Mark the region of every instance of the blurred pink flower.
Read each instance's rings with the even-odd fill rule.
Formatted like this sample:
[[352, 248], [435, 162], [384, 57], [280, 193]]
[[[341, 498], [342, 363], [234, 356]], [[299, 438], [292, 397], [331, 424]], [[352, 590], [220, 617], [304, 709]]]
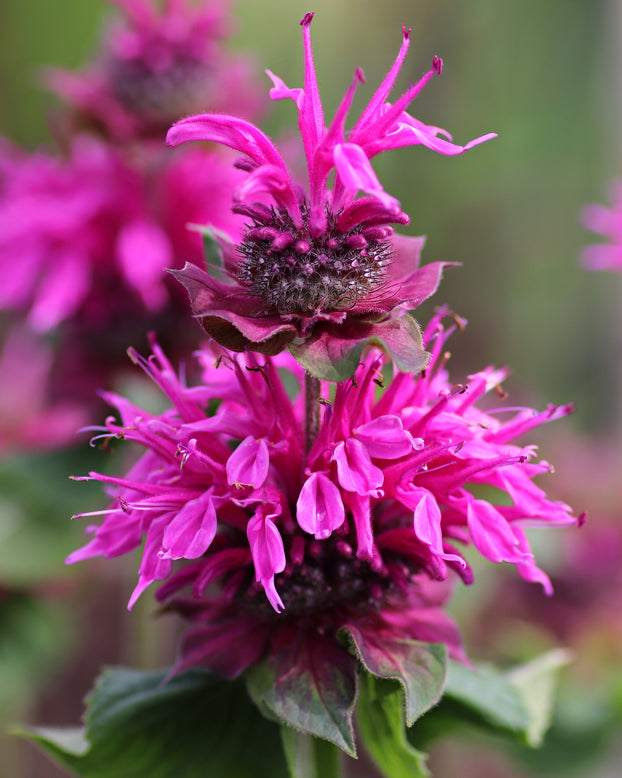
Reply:
[[253, 81], [250, 64], [242, 57], [226, 52], [220, 43], [232, 22], [223, 0], [202, 0], [198, 2], [183, 0], [165, 0], [162, 4], [151, 0], [108, 0], [124, 11], [124, 19], [112, 25], [103, 41], [101, 52], [93, 64], [82, 71], [74, 72], [56, 68], [48, 70], [46, 80], [49, 87], [74, 108], [77, 125], [101, 131], [108, 137], [122, 141], [153, 138], [159, 141], [172, 121], [183, 115], [204, 109], [235, 111], [247, 116], [256, 115], [259, 105], [257, 89]]
[[[0, 147], [0, 308], [27, 311], [29, 325], [39, 332], [51, 331], [70, 319], [91, 334], [120, 328], [137, 316], [144, 319], [167, 310], [174, 301], [170, 289], [177, 286], [169, 281], [165, 269], [189, 261], [202, 261], [200, 236], [187, 236], [186, 222], [208, 220], [235, 235], [240, 218], [230, 213], [222, 193], [232, 189], [237, 175], [221, 156], [198, 149], [187, 155], [173, 155], [163, 169], [161, 158], [146, 151], [140, 165], [129, 164], [127, 158], [99, 140], [84, 135], [74, 138], [67, 160], [41, 152], [30, 155], [4, 143]], [[203, 174], [198, 179], [192, 174], [198, 170]]]
[[588, 205], [581, 211], [581, 219], [585, 227], [605, 238], [607, 242], [587, 246], [583, 251], [581, 257], [582, 263], [588, 270], [603, 270], [622, 271], [622, 181], [615, 181], [610, 185], [609, 199], [611, 204], [610, 208], [597, 204]]
[[[277, 147], [258, 127], [241, 118], [216, 113], [191, 116], [174, 124], [166, 139], [172, 147], [192, 140], [222, 143], [245, 155], [237, 164], [248, 176], [237, 190], [233, 209], [250, 220], [237, 247], [221, 241], [223, 256], [222, 279], [191, 267], [175, 275], [189, 289], [194, 311], [209, 335], [228, 348], [274, 354], [286, 346], [309, 371], [320, 378], [339, 381], [352, 374], [364, 344], [372, 342], [385, 348], [401, 369], [416, 371], [424, 366], [419, 329], [407, 313], [436, 291], [443, 263], [417, 268], [422, 239], [394, 237], [392, 223], [406, 224], [409, 220], [396, 199], [384, 191], [369, 162], [379, 152], [419, 143], [442, 154], [458, 154], [494, 136], [490, 133], [462, 146], [452, 143], [444, 129], [425, 125], [406, 113], [406, 108], [443, 64], [437, 57], [424, 77], [393, 104], [386, 102], [409, 48], [410, 31], [403, 30], [403, 42], [395, 63], [350, 132], [345, 131], [345, 121], [358, 84], [365, 79], [358, 68], [328, 130], [325, 125], [312, 55], [310, 29], [313, 14], [306, 14], [302, 20], [305, 67], [304, 88], [291, 89], [268, 70], [274, 85], [270, 93], [272, 99], [290, 98], [296, 103], [309, 177], [307, 190], [295, 182]], [[332, 189], [328, 178], [334, 170]], [[356, 199], [360, 191], [367, 196]]]
[[49, 374], [52, 366], [52, 350], [31, 332], [22, 327], [14, 327], [6, 336], [0, 356], [0, 457], [20, 451], [40, 451], [78, 444], [77, 429], [86, 423], [87, 417], [84, 409], [63, 399], [53, 399]]
[[[233, 676], [265, 651], [278, 622], [287, 632], [299, 620], [335, 632], [351, 619], [378, 629], [398, 629], [416, 639], [447, 641], [457, 655], [460, 651], [454, 629], [440, 612], [427, 610], [431, 600], [441, 603], [447, 594], [431, 595], [452, 569], [468, 584], [473, 576], [456, 543], [471, 543], [489, 561], [513, 563], [524, 580], [539, 582], [550, 593], [549, 579], [536, 565], [524, 531], [528, 526], [565, 526], [579, 523], [566, 504], [550, 501], [532, 479], [551, 469], [547, 462], [534, 460], [535, 447], [514, 445], [514, 438], [547, 421], [567, 415], [572, 407], [551, 407], [539, 413], [523, 407], [480, 411], [475, 403], [506, 376], [506, 371], [489, 368], [470, 377], [468, 385], [451, 385], [444, 364], [445, 333], [439, 313], [426, 329], [425, 342], [433, 354], [430, 369], [418, 376], [398, 372], [379, 396], [384, 358], [375, 350], [357, 370], [354, 379], [338, 384], [333, 401], [322, 397], [324, 413], [315, 444], [305, 453], [303, 371], [289, 355], [259, 361], [252, 355], [234, 356], [205, 349], [197, 355], [204, 369], [202, 382], [190, 387], [179, 379], [157, 345], [149, 361], [132, 354], [173, 403], [163, 414], [152, 414], [114, 394], [105, 396], [120, 413], [120, 421], [108, 418], [100, 437], [133, 440], [147, 450], [125, 478], [92, 473], [87, 477], [108, 484], [114, 499], [101, 526], [89, 526], [90, 543], [67, 558], [70, 563], [101, 555], [111, 558], [137, 548], [145, 538], [138, 583], [130, 599], [130, 606], [153, 581], [166, 581], [157, 596], [165, 600], [183, 587], [192, 586], [192, 596], [172, 604], [195, 621], [210, 623], [189, 634], [183, 649], [182, 666], [203, 663]], [[256, 627], [257, 641], [239, 650], [235, 635]], [[280, 376], [286, 370], [299, 389], [291, 401]]]

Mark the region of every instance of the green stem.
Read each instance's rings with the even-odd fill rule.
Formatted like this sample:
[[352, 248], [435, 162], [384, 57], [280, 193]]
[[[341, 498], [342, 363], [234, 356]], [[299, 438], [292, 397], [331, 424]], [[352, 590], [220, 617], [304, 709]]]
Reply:
[[312, 446], [317, 436], [320, 427], [321, 409], [320, 401], [321, 387], [321, 383], [319, 379], [307, 372], [305, 374], [305, 426], [306, 452], [308, 453]]
[[296, 730], [282, 724], [281, 729], [282, 742], [291, 778], [341, 778], [342, 774], [343, 760], [342, 754], [339, 748], [330, 742]]
[[342, 752], [337, 746], [330, 742], [319, 738], [312, 738], [312, 744], [316, 775], [322, 778], [341, 778], [342, 774]]

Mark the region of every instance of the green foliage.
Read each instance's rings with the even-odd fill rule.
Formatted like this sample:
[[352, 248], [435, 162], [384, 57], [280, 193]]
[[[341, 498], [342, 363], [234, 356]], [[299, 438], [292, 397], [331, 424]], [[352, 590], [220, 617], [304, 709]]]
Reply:
[[360, 693], [357, 709], [357, 718], [364, 745], [374, 762], [386, 778], [423, 778], [429, 774], [425, 766], [425, 755], [415, 749], [407, 740], [404, 722], [404, 709], [401, 692], [394, 683], [365, 674], [360, 683]]
[[255, 778], [259, 775], [268, 775], [272, 778], [287, 778], [288, 773], [278, 727], [261, 716], [246, 694], [243, 685], [223, 680], [203, 670], [194, 670], [166, 681], [166, 672], [144, 672], [114, 667], [104, 672], [88, 702], [85, 729], [35, 728], [21, 731], [80, 778], [169, 778], [174, 775], [190, 778]]
[[474, 726], [487, 732], [505, 736], [525, 745], [536, 747], [540, 744], [551, 722], [554, 687], [559, 669], [569, 661], [568, 652], [557, 650], [548, 653], [533, 661], [504, 672], [485, 665], [470, 668], [456, 662], [450, 662], [447, 683], [441, 702], [432, 712], [418, 722], [409, 732], [409, 740], [420, 748], [434, 740], [464, 726]]
[[70, 521], [71, 512], [88, 509], [89, 504], [101, 501], [101, 486], [97, 484], [77, 486], [68, 479], [71, 474], [83, 473], [101, 461], [101, 452], [89, 448], [83, 443], [78, 450], [65, 452], [62, 456], [46, 454], [7, 457], [0, 462], [0, 535], [3, 541], [0, 545], [0, 559], [1, 583], [17, 587], [27, 587], [67, 573], [63, 563], [64, 557], [84, 542], [84, 523]]

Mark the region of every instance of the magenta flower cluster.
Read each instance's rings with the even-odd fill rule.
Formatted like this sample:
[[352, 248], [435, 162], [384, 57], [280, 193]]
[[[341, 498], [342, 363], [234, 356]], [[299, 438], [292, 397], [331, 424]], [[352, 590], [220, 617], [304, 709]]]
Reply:
[[[239, 219], [216, 194], [233, 186], [237, 176], [222, 157], [199, 150], [172, 159], [163, 170], [158, 158], [145, 159], [141, 167], [131, 163], [115, 148], [90, 136], [76, 136], [65, 161], [44, 152], [28, 155], [6, 143], [0, 146], [0, 174], [3, 184], [0, 206], [0, 308], [26, 311], [31, 328], [45, 333], [68, 321], [79, 322], [90, 330], [105, 332], [107, 328], [119, 326], [119, 318], [159, 313], [171, 306], [171, 290], [164, 268], [176, 265], [181, 255], [198, 263], [201, 259], [201, 239], [186, 229], [187, 221], [208, 222], [235, 235], [240, 226]], [[149, 190], [156, 176], [158, 190], [155, 199]]]
[[[90, 542], [67, 559], [71, 563], [99, 555], [112, 557], [129, 552], [145, 541], [139, 577], [129, 605], [154, 581], [166, 581], [158, 596], [164, 600], [188, 585], [192, 594], [171, 604], [200, 625], [184, 641], [181, 666], [200, 663], [234, 676], [268, 650], [270, 638], [280, 618], [336, 631], [356, 614], [381, 619], [408, 601], [398, 627], [421, 639], [441, 639], [442, 630], [449, 630], [456, 655], [461, 649], [449, 622], [432, 608], [431, 584], [445, 580], [451, 568], [469, 584], [473, 575], [456, 544], [471, 543], [489, 561], [513, 563], [523, 578], [541, 583], [550, 593], [549, 579], [536, 565], [525, 534], [528, 525], [565, 526], [578, 523], [567, 505], [550, 501], [532, 478], [551, 469], [546, 462], [536, 460], [534, 446], [516, 445], [513, 439], [543, 422], [568, 415], [571, 406], [549, 407], [545, 412], [501, 407], [484, 413], [475, 403], [505, 378], [505, 371], [489, 368], [470, 377], [467, 385], [451, 385], [444, 364], [445, 329], [438, 313], [425, 330], [425, 344], [431, 351], [430, 368], [418, 376], [398, 372], [377, 397], [387, 359], [373, 349], [351, 379], [338, 385], [333, 398], [320, 397], [323, 413], [318, 435], [310, 450], [305, 452], [303, 372], [291, 357], [238, 356], [209, 347], [196, 354], [204, 373], [198, 385], [188, 386], [177, 376], [156, 344], [149, 360], [133, 356], [172, 402], [168, 410], [156, 416], [111, 393], [105, 398], [116, 407], [121, 419], [108, 418], [101, 436], [136, 441], [146, 451], [125, 478], [92, 473], [88, 476], [110, 485], [115, 498], [101, 525], [89, 527]], [[252, 621], [264, 636], [240, 652], [232, 645]], [[482, 486], [494, 487], [503, 497], [499, 504], [475, 496]], [[292, 400], [281, 376], [284, 371], [297, 389]], [[410, 623], [411, 595], [419, 599]], [[436, 617], [419, 620], [419, 608]], [[260, 605], [264, 594], [272, 608]]]
[[165, 270], [203, 261], [203, 239], [187, 225], [207, 223], [237, 240], [245, 219], [230, 210], [231, 193], [244, 179], [225, 149], [190, 147], [171, 153], [163, 142], [168, 125], [182, 114], [207, 107], [255, 116], [259, 106], [254, 82], [245, 59], [225, 53], [222, 40], [230, 25], [231, 15], [218, 0], [189, 3], [185, 0], [113, 0], [122, 12], [103, 38], [99, 56], [81, 72], [48, 71], [47, 82], [63, 99], [51, 123], [58, 150], [25, 151], [0, 138], [0, 310], [46, 339], [54, 338], [54, 361], [44, 393], [65, 397], [87, 409], [96, 408], [95, 393], [99, 388], [113, 384], [126, 366], [125, 353], [128, 343], [145, 344], [145, 332], [157, 328], [173, 354], [187, 353], [197, 345], [200, 330], [186, 320], [187, 302], [182, 288]]

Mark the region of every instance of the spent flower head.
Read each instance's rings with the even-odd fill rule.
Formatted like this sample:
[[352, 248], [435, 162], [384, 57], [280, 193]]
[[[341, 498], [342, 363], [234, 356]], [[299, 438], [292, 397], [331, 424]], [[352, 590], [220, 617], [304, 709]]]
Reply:
[[287, 346], [309, 371], [322, 378], [340, 380], [352, 374], [365, 343], [381, 344], [403, 369], [418, 370], [425, 364], [418, 328], [407, 312], [433, 293], [441, 276], [442, 262], [417, 269], [422, 240], [395, 237], [392, 225], [409, 222], [398, 201], [384, 190], [369, 161], [380, 152], [418, 143], [442, 154], [456, 155], [494, 136], [490, 133], [462, 146], [454, 144], [444, 130], [421, 123], [405, 110], [436, 72], [441, 73], [442, 63], [436, 56], [431, 69], [391, 105], [388, 98], [410, 45], [410, 31], [403, 29], [403, 42], [394, 64], [351, 130], [345, 128], [347, 116], [358, 84], [364, 81], [362, 71], [357, 71], [330, 125], [326, 127], [317, 83], [311, 45], [310, 26], [314, 14], [307, 13], [302, 20], [305, 70], [304, 88], [291, 88], [269, 71], [272, 99], [290, 98], [296, 103], [308, 174], [306, 187], [296, 182], [276, 145], [256, 126], [240, 118], [222, 114], [204, 114], [180, 120], [168, 132], [167, 141], [172, 147], [190, 141], [212, 141], [228, 146], [245, 155], [237, 164], [248, 176], [236, 192], [233, 210], [249, 219], [238, 246], [221, 239], [221, 272], [202, 273], [193, 267], [176, 275], [189, 289], [195, 315], [200, 318], [207, 333], [228, 348], [274, 354]]
[[[503, 381], [507, 371], [488, 368], [470, 377], [467, 385], [451, 385], [445, 366], [444, 346], [447, 335], [439, 312], [425, 331], [425, 345], [431, 349], [431, 367], [419, 376], [398, 372], [382, 391], [385, 358], [379, 350], [372, 350], [352, 379], [338, 384], [332, 401], [326, 393], [319, 401], [324, 410], [316, 440], [308, 451], [305, 443], [304, 370], [288, 355], [271, 358], [204, 350], [197, 355], [204, 372], [199, 384], [190, 387], [176, 374], [157, 345], [148, 361], [131, 354], [172, 402], [163, 414], [152, 414], [115, 394], [106, 395], [121, 417], [108, 419], [97, 437], [133, 440], [146, 450], [125, 478], [90, 472], [88, 478], [105, 482], [115, 498], [100, 526], [89, 526], [90, 543], [67, 558], [70, 563], [100, 555], [114, 557], [144, 545], [137, 584], [129, 606], [155, 581], [165, 581], [157, 596], [191, 619], [194, 626], [183, 641], [180, 668], [199, 664], [233, 676], [304, 631], [312, 640], [337, 639], [337, 632], [347, 625], [365, 635], [363, 641], [408, 638], [446, 642], [456, 657], [462, 653], [455, 629], [442, 611], [451, 570], [469, 584], [473, 575], [457, 545], [471, 543], [489, 561], [512, 563], [524, 579], [538, 582], [550, 593], [549, 579], [536, 565], [524, 529], [531, 526], [565, 526], [579, 523], [566, 504], [551, 501], [533, 479], [552, 468], [535, 457], [535, 447], [513, 443], [515, 438], [543, 423], [569, 414], [571, 406], [551, 407], [540, 413], [527, 408], [499, 408], [485, 413], [476, 406], [482, 395]], [[189, 586], [189, 596], [170, 599]], [[239, 641], [252, 628], [253, 641]]]

